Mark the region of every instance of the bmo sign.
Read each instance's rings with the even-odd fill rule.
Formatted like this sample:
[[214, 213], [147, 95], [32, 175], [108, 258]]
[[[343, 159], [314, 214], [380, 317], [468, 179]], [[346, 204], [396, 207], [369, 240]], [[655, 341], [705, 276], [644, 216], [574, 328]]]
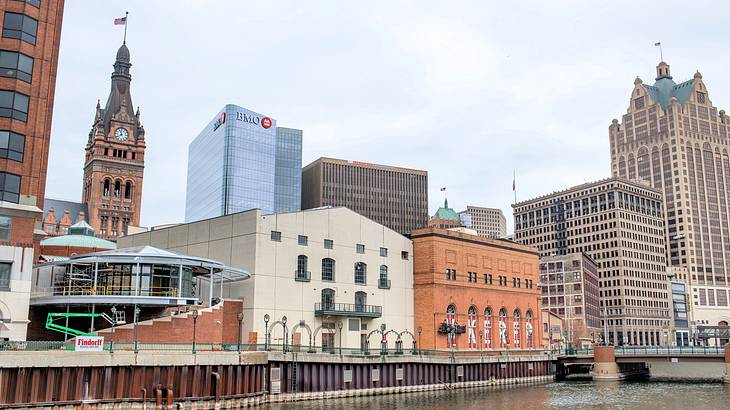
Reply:
[[269, 117], [254, 113], [249, 111], [248, 112], [236, 111], [236, 120], [239, 121], [256, 126], [259, 126], [265, 129], [271, 128], [273, 124], [273, 120]]
[[104, 337], [100, 336], [77, 336], [75, 339], [75, 351], [103, 351]]

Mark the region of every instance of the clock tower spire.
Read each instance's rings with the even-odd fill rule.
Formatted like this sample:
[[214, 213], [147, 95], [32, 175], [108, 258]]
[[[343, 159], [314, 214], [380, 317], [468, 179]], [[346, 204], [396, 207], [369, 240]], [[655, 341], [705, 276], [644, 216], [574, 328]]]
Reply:
[[83, 183], [83, 194], [82, 201], [88, 209], [89, 224], [96, 230], [98, 236], [113, 240], [127, 233], [128, 225], [139, 225], [140, 217], [145, 147], [145, 132], [140, 120], [139, 107], [135, 112], [131, 97], [130, 53], [126, 44], [122, 44], [117, 53], [111, 80], [111, 90], [104, 109], [97, 103], [95, 116], [86, 147]]

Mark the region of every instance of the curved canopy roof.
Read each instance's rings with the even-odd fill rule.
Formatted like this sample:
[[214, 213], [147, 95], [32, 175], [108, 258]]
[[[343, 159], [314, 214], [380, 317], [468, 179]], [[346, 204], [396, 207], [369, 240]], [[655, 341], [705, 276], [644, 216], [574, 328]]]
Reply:
[[251, 274], [244, 270], [227, 266], [220, 262], [205, 258], [181, 254], [149, 246], [134, 247], [91, 253], [71, 256], [68, 260], [51, 262], [43, 265], [59, 265], [105, 263], [130, 264], [162, 264], [187, 266], [193, 268], [193, 274], [197, 276], [208, 276], [212, 272], [220, 276], [224, 281], [229, 282], [244, 280], [250, 278]]
[[41, 246], [64, 246], [90, 248], [107, 249], [113, 250], [117, 248], [117, 245], [113, 242], [100, 238], [83, 234], [71, 234], [67, 235], [52, 237], [44, 239], [40, 242]]

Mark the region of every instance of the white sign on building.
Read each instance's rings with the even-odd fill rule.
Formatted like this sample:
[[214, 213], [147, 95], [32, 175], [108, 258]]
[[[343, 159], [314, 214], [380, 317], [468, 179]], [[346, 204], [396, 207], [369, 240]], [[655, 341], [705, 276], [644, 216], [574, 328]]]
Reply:
[[100, 336], [77, 336], [75, 339], [75, 351], [103, 351], [104, 337]]

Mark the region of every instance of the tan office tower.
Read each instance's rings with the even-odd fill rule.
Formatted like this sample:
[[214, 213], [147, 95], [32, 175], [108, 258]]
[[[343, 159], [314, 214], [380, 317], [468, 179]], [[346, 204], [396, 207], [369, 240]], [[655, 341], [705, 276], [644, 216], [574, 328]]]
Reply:
[[665, 197], [668, 258], [670, 266], [686, 268], [686, 273], [677, 278], [689, 284], [692, 292], [692, 318], [697, 324], [716, 326], [730, 321], [729, 297], [730, 269], [730, 160], [728, 156], [730, 125], [730, 117], [713, 105], [701, 74], [696, 72], [693, 79], [677, 84], [673, 81], [668, 63], [662, 62], [657, 67], [657, 76], [654, 85], [644, 84], [640, 78], [635, 79], [628, 109], [620, 123], [615, 118], [609, 128], [612, 174], [631, 179], [642, 179], [663, 192]]
[[581, 185], [513, 205], [515, 224], [515, 241], [537, 247], [541, 257], [585, 252], [598, 264], [600, 309], [602, 333], [608, 333], [609, 344], [663, 345], [667, 343], [670, 331], [669, 284], [666, 273], [664, 218], [661, 192], [646, 185], [621, 178], [611, 178]]
[[506, 231], [506, 219], [501, 209], [493, 208], [488, 208], [468, 205], [466, 211], [461, 211], [459, 214], [464, 224], [468, 223], [470, 228], [474, 229], [480, 237], [495, 238], [505, 238], [507, 234]]
[[302, 169], [302, 198], [301, 205], [303, 210], [325, 206], [344, 206], [383, 225], [402, 234], [409, 233], [413, 230], [425, 227], [428, 220], [428, 176], [427, 171], [380, 165], [362, 162], [325, 158], [319, 158]]

